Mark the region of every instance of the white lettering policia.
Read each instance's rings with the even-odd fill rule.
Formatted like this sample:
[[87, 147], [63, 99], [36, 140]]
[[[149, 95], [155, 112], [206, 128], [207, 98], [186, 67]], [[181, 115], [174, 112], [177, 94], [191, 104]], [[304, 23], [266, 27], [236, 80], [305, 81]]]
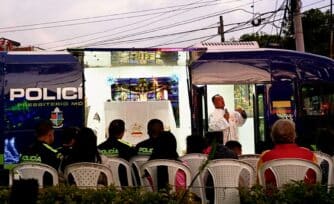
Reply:
[[31, 101], [37, 101], [42, 100], [46, 101], [65, 100], [70, 100], [81, 99], [83, 98], [82, 87], [66, 87], [62, 88], [56, 88], [56, 94], [54, 95], [49, 95], [48, 92], [48, 88], [14, 88], [10, 89], [10, 101], [14, 101], [16, 98], [20, 98], [25, 97], [26, 100]]

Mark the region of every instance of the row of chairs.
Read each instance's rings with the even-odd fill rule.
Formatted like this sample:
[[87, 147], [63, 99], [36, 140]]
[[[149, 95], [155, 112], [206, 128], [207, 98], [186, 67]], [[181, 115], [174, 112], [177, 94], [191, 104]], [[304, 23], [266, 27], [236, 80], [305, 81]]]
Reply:
[[[148, 156], [137, 156], [133, 158], [128, 162], [122, 159], [116, 158], [103, 158], [103, 164], [89, 163], [76, 163], [67, 166], [64, 173], [65, 180], [71, 174], [75, 182], [78, 187], [97, 187], [100, 174], [103, 173], [107, 179], [107, 185], [112, 184], [121, 189], [121, 185], [118, 172], [120, 164], [126, 168], [128, 186], [145, 186], [150, 191], [156, 189], [157, 182], [156, 166], [168, 166], [169, 183], [175, 191], [175, 177], [178, 170], [182, 170], [186, 176], [186, 185], [189, 186], [194, 178], [190, 191], [198, 195], [205, 204], [206, 200], [204, 184], [208, 172], [212, 175], [215, 194], [215, 203], [223, 203], [221, 202], [235, 203], [239, 203], [238, 188], [241, 176], [248, 187], [253, 185], [257, 176], [257, 171], [256, 167], [259, 155], [242, 155], [239, 160], [229, 159], [221, 159], [208, 162], [205, 169], [201, 174], [197, 175], [199, 171], [207, 161], [207, 156], [203, 154], [190, 154], [180, 157], [181, 162], [169, 160], [154, 160], [148, 161]], [[315, 165], [313, 167], [311, 162], [296, 159], [294, 160], [283, 159], [279, 161], [268, 162], [262, 169], [258, 171], [258, 175], [260, 184], [264, 184], [264, 170], [270, 168], [279, 179], [278, 185], [281, 185], [291, 180], [302, 180], [304, 175], [300, 174], [310, 168], [314, 169], [317, 175], [318, 182], [321, 174], [319, 166]], [[58, 172], [53, 168], [41, 163], [22, 163], [14, 168], [11, 175], [11, 182], [18, 173], [20, 178], [36, 178], [39, 182], [41, 188], [42, 182], [45, 171], [49, 172], [53, 177], [53, 185], [58, 184]], [[136, 178], [136, 171], [141, 175], [147, 171], [152, 178], [153, 186], [150, 186], [147, 180], [143, 177]], [[292, 169], [296, 170], [291, 174]], [[328, 175], [329, 180], [332, 174]], [[333, 166], [333, 161], [329, 164]], [[319, 153], [317, 154], [323, 156], [323, 154]]]

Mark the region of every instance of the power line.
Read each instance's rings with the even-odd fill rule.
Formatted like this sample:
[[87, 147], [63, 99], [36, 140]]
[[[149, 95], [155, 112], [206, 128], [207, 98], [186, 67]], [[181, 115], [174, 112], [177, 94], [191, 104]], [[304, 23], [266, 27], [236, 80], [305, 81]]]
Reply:
[[[105, 45], [127, 43], [142, 41], [148, 40], [156, 38], [169, 37], [167, 36], [178, 35], [188, 33], [193, 33], [199, 31], [207, 30], [210, 29], [217, 28], [217, 26], [213, 26], [215, 27], [209, 27], [197, 29], [190, 30], [179, 32], [167, 34], [161, 35], [152, 36], [141, 38], [134, 39], [128, 40], [118, 41], [109, 43], [95, 44], [96, 45], [105, 46]], [[234, 29], [238, 28], [238, 25], [232, 28], [227, 30], [225, 33], [232, 32], [244, 29], [244, 28], [236, 30]], [[282, 19], [277, 19], [279, 20], [271, 21], [264, 24], [268, 24], [277, 21], [281, 20]], [[229, 24], [225, 26], [229, 26], [234, 24]], [[236, 24], [241, 24], [239, 23], [233, 23]], [[209, 36], [212, 37], [212, 35]], [[248, 20], [247, 22], [249, 22]]]
[[[254, 26], [250, 26], [243, 28], [236, 29], [237, 27], [238, 26], [234, 27], [225, 31], [224, 33], [236, 32], [237, 31], [248, 29], [253, 27]], [[156, 47], [163, 46], [172, 44], [176, 44], [180, 43], [194, 40], [195, 38], [191, 38], [193, 39], [179, 41], [167, 43], [165, 44], [160, 44], [153, 47]], [[213, 35], [210, 35], [205, 37], [205, 36], [197, 38], [196, 39], [198, 39], [207, 38], [205, 39], [200, 42], [204, 42], [215, 37], [220, 36], [217, 34]], [[267, 22], [266, 24], [270, 24], [274, 21], [270, 21], [271, 22]], [[275, 21], [279, 21], [283, 19], [276, 19]], [[189, 46], [187, 47], [191, 47], [193, 46]]]
[[[177, 44], [181, 43], [186, 42], [197, 40], [198, 40], [209, 37], [215, 37], [219, 35], [217, 34], [213, 34], [215, 35], [208, 35], [194, 38], [185, 40], [179, 41], [168, 43], [158, 45], [154, 46], [155, 47], [165, 46], [166, 45]], [[153, 48], [154, 47], [149, 47], [149, 48]]]
[[[142, 31], [117, 37], [112, 38], [110, 39], [100, 40], [93, 43], [85, 43], [79, 47], [96, 45], [97, 43], [101, 43], [109, 41], [113, 41], [130, 37], [135, 36], [141, 35], [157, 31], [159, 31], [186, 24], [194, 22], [198, 22], [198, 21], [218, 16], [219, 15], [229, 13], [240, 10], [245, 12], [245, 9], [234, 9], [239, 7], [241, 7], [237, 6], [229, 10], [225, 10], [224, 12], [221, 11], [211, 14], [190, 19], [189, 19], [185, 21], [177, 22], [166, 26], [162, 26], [144, 31]], [[52, 49], [71, 45], [83, 43], [83, 42], [77, 42], [75, 43], [71, 43], [60, 46], [52, 47], [47, 49]], [[96, 38], [85, 40], [84, 42], [86, 42], [100, 39], [101, 37], [97, 38]], [[115, 34], [114, 35], [123, 33], [126, 31], [122, 31]], [[251, 3], [246, 3], [248, 4], [240, 5], [243, 6], [250, 4]], [[104, 36], [102, 37], [106, 37], [108, 36]], [[257, 1], [258, 2], [262, 0]]]
[[[145, 20], [140, 20], [126, 25], [122, 25], [111, 29], [109, 29], [102, 31], [84, 35], [77, 36], [70, 38], [65, 39], [51, 42], [43, 43], [34, 43], [38, 45], [35, 46], [37, 46], [54, 43], [60, 42], [77, 39], [79, 38], [86, 37], [98, 34], [116, 30], [134, 25], [138, 25], [137, 24], [146, 20], [148, 19], [144, 19]], [[108, 37], [111, 35], [106, 35], [98, 37], [91, 39], [85, 40], [85, 42], [90, 41], [96, 40], [104, 37]], [[135, 28], [133, 28], [120, 32], [115, 33], [112, 35], [115, 35], [127, 32], [132, 30]], [[80, 43], [84, 43], [82, 41], [81, 42], [71, 43], [69, 44], [71, 45]], [[196, 19], [200, 18], [205, 19], [207, 18], [204, 16], [201, 17], [197, 17]], [[186, 8], [187, 10], [194, 9], [194, 7], [189, 7], [191, 8]], [[206, 6], [210, 6], [217, 5], [217, 3], [215, 4], [206, 5]], [[225, 3], [234, 2], [234, 0], [233, 0], [229, 1]], [[247, 10], [243, 9], [240, 9], [246, 12], [247, 12]], [[238, 6], [234, 8], [237, 8], [241, 6]], [[248, 4], [243, 4], [245, 5], [240, 5], [243, 6]], [[189, 23], [193, 22], [194, 21], [190, 21]], [[203, 2], [201, 3], [205, 3], [207, 2]], [[188, 5], [190, 4], [185, 4]], [[66, 43], [65, 46], [67, 45]], [[163, 14], [165, 14], [164, 12]], [[147, 18], [149, 19], [151, 18]], [[183, 25], [182, 23], [181, 25]], [[57, 47], [59, 47], [58, 45]], [[52, 48], [54, 48], [53, 46]], [[204, 5], [203, 6], [204, 8]]]
[[99, 18], [102, 18], [114, 16], [125, 15], [137, 13], [149, 12], [153, 11], [166, 9], [173, 8], [181, 7], [190, 5], [207, 3], [212, 2], [216, 2], [216, 0], [208, 0], [210, 1], [200, 2], [196, 2], [185, 4], [177, 5], [173, 6], [163, 7], [158, 8], [150, 9], [135, 11], [119, 13], [106, 15], [102, 15], [89, 17], [78, 18], [65, 20], [54, 21], [38, 23], [21, 25], [15, 26], [0, 27], [0, 30], [7, 29], [18, 28], [23, 27], [27, 27], [43, 25], [60, 23], [76, 21], [87, 20]]
[[184, 34], [189, 33], [193, 33], [199, 31], [207, 30], [215, 28], [216, 29], [217, 27], [215, 26], [213, 27], [209, 27], [196, 29], [190, 30], [179, 32], [172, 33], [159, 35], [146, 37], [133, 39], [120, 41], [106, 43], [94, 44], [98, 46], [101, 45], [106, 45], [117, 44], [135, 42], [146, 40], [158, 38], [161, 38], [176, 35]]
[[[105, 22], [109, 21], [122, 20], [127, 19], [140, 17], [151, 16], [156, 14], [167, 13], [179, 10], [185, 10], [183, 9], [177, 8], [171, 10], [159, 12], [155, 12], [147, 14], [133, 15], [132, 16], [120, 17], [106, 19], [89, 21], [85, 22], [72, 23], [56, 25], [45, 26], [28, 28], [17, 29], [5, 30], [0, 32], [3, 33], [10, 33], [14, 32], [27, 31], [43, 29], [55, 28], [64, 27], [74, 26], [88, 24]], [[195, 6], [191, 8], [202, 8], [208, 5], [203, 5], [201, 6]], [[190, 9], [190, 8], [186, 8], [186, 9]]]

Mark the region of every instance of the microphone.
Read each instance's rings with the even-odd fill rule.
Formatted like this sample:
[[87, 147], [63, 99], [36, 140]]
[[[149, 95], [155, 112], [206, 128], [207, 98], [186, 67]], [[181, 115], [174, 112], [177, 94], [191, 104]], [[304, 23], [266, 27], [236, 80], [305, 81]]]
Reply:
[[224, 108], [225, 114], [228, 114], [229, 113], [227, 109], [228, 108]]

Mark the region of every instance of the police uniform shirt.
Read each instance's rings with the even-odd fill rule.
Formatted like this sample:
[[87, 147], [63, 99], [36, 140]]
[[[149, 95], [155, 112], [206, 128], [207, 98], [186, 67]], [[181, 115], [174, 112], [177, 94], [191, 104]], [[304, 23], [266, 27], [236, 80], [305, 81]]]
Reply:
[[110, 138], [98, 146], [99, 151], [100, 149], [101, 154], [110, 157], [118, 157], [122, 158], [126, 160], [131, 160], [129, 159], [135, 155], [136, 155], [135, 149], [113, 138]]
[[62, 158], [62, 154], [55, 149], [53, 148], [49, 145], [45, 143], [38, 141], [25, 153], [26, 154], [21, 155], [20, 161], [22, 162], [26, 161], [35, 162], [41, 162], [51, 166], [55, 168], [56, 169], [58, 169], [60, 162]]
[[152, 154], [154, 147], [154, 142], [155, 140], [150, 138], [141, 142], [136, 145], [136, 151], [138, 155], [146, 155], [150, 156]]

